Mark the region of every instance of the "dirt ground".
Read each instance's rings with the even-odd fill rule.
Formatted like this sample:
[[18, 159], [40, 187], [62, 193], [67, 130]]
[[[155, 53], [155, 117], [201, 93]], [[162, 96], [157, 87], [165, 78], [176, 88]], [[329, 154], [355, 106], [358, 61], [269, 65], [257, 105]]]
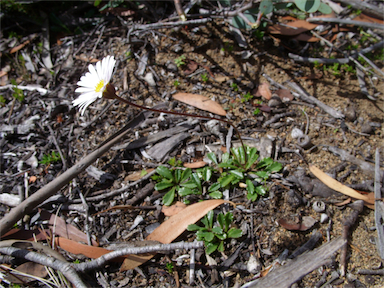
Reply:
[[[51, 56], [55, 63], [53, 76], [40, 68], [34, 75], [20, 66], [15, 55], [2, 54], [2, 67], [12, 66], [7, 79], [16, 78], [19, 86], [38, 83], [51, 92], [43, 96], [35, 92], [25, 92], [25, 101], [12, 104], [12, 90], [1, 90], [6, 102], [2, 109], [2, 136], [1, 191], [17, 195], [17, 187], [27, 178], [29, 185], [29, 193], [33, 193], [65, 171], [62, 163], [32, 167], [25, 163], [21, 170], [17, 170], [17, 163], [31, 150], [38, 159], [56, 148], [52, 135], [63, 152], [67, 169], [87, 155], [139, 114], [140, 110], [115, 101], [102, 99], [92, 104], [83, 117], [71, 103], [78, 95], [74, 92], [77, 82], [86, 71], [89, 63], [84, 57], [102, 58], [107, 55], [114, 55], [118, 62], [112, 81], [119, 94], [140, 105], [151, 107], [166, 102], [169, 109], [208, 116], [210, 114], [174, 100], [171, 95], [180, 92], [200, 94], [215, 100], [227, 111], [227, 118], [232, 120], [244, 139], [266, 137], [273, 140], [273, 158], [284, 165], [279, 178], [268, 182], [270, 193], [254, 202], [247, 201], [244, 190], [236, 186], [230, 192], [230, 200], [247, 209], [255, 209], [261, 213], [248, 213], [226, 206], [218, 207], [215, 211], [233, 211], [236, 226], [242, 229], [253, 221], [255, 248], [249, 243], [241, 251], [228, 273], [220, 272], [216, 282], [211, 282], [213, 268], [208, 265], [202, 249], [198, 251], [196, 261], [200, 271], [194, 285], [189, 286], [189, 257], [178, 264], [176, 258], [189, 252], [177, 251], [167, 255], [159, 254], [136, 270], [119, 272], [120, 264], [110, 264], [100, 271], [89, 272], [84, 278], [91, 286], [118, 287], [210, 287], [237, 287], [253, 279], [255, 275], [247, 271], [245, 266], [254, 248], [263, 267], [267, 267], [286, 249], [291, 253], [307, 241], [315, 229], [323, 233], [317, 247], [343, 234], [343, 219], [353, 212], [348, 205], [337, 205], [348, 198], [340, 194], [324, 197], [310, 193], [289, 178], [300, 170], [309, 176], [308, 164], [314, 165], [349, 186], [375, 180], [373, 174], [329, 151], [327, 147], [336, 147], [374, 166], [376, 148], [384, 155], [383, 137], [384, 95], [383, 79], [373, 77], [374, 89], [370, 87], [369, 92], [378, 96], [376, 100], [371, 100], [361, 92], [356, 73], [343, 71], [337, 75], [323, 65], [296, 62], [289, 58], [289, 52], [297, 54], [308, 44], [305, 55], [313, 57], [341, 57], [339, 53], [331, 52], [327, 46], [319, 42], [312, 43], [298, 42], [292, 47], [288, 39], [279, 40], [266, 34], [261, 40], [244, 31], [248, 47], [239, 47], [227, 24], [219, 19], [200, 26], [156, 30], [127, 37], [129, 28], [115, 19], [106, 24], [103, 29], [76, 36], [69, 35], [61, 42], [52, 43]], [[147, 234], [146, 227], [154, 223], [163, 222], [166, 218], [157, 210], [162, 209], [155, 190], [134, 206], [156, 206], [156, 210], [113, 210], [107, 213], [96, 214], [112, 206], [123, 205], [147, 184], [154, 181], [148, 178], [120, 195], [89, 203], [90, 211], [87, 215], [76, 210], [58, 211], [61, 217], [81, 230], [100, 240], [108, 233], [107, 238], [100, 242], [105, 247], [113, 243], [142, 241]], [[78, 189], [87, 197], [103, 194], [129, 184], [128, 176], [143, 169], [154, 168], [174, 157], [185, 162], [186, 146], [219, 143], [220, 139], [205, 128], [202, 120], [188, 139], [177, 145], [167, 158], [161, 161], [146, 159], [140, 150], [110, 150], [92, 165], [114, 177], [101, 184], [84, 171], [58, 193], [66, 198], [65, 204], [80, 203]], [[358, 274], [359, 269], [374, 269], [379, 257], [374, 240], [376, 236], [374, 210], [365, 207], [350, 231], [345, 277], [339, 277], [327, 287], [384, 287], [383, 276]], [[347, 115], [346, 119], [335, 119], [318, 107], [297, 98], [278, 105], [279, 113], [294, 112], [294, 116], [285, 116], [271, 125], [263, 125], [274, 113], [262, 111], [255, 116], [254, 112], [259, 105], [270, 106], [271, 102], [255, 94], [261, 83], [269, 83], [269, 78], [288, 87], [286, 81], [296, 82], [309, 94], [338, 111]], [[154, 124], [146, 127], [137, 126], [122, 142], [128, 143], [139, 137], [174, 127], [179, 119], [165, 116], [166, 121], [161, 121], [158, 114], [153, 114]], [[334, 261], [310, 273], [291, 287], [315, 287], [325, 273], [329, 273], [325, 280], [330, 281], [332, 272], [340, 270], [340, 255], [335, 253]], [[304, 216], [310, 216], [319, 221], [307, 231], [290, 231], [277, 223], [281, 218], [297, 221]], [[35, 128], [25, 134], [4, 132], [5, 125], [18, 125], [33, 115], [39, 115]], [[233, 253], [247, 237], [243, 237], [227, 243], [224, 253], [212, 254], [218, 266]], [[152, 87], [136, 72], [145, 53], [149, 55], [146, 70], [155, 74], [156, 87]], [[290, 133], [294, 127], [306, 130], [312, 144], [311, 149], [300, 147]], [[182, 55], [199, 65], [192, 74], [175, 65], [175, 60]], [[312, 206], [315, 201], [324, 201], [328, 220], [320, 224], [321, 213], [314, 212]], [[128, 229], [139, 215], [144, 219], [133, 232]], [[177, 239], [193, 241], [193, 232], [186, 232]], [[60, 251], [70, 260], [83, 257]], [[11, 209], [2, 203], [0, 214], [4, 215]], [[174, 263], [174, 270], [171, 274], [165, 266], [170, 262]], [[193, 157], [192, 161], [203, 160], [202, 152]], [[57, 205], [47, 208], [50, 213], [57, 213]], [[247, 92], [254, 96], [248, 101], [242, 101]], [[383, 61], [375, 60], [375, 64], [383, 71]], [[222, 125], [221, 130], [226, 136], [229, 127]], [[270, 84], [273, 95], [278, 88]], [[34, 47], [27, 46], [25, 51], [29, 53]], [[299, 199], [299, 204], [294, 204], [293, 196]], [[203, 73], [209, 77], [207, 81], [202, 80]], [[28, 177], [19, 173], [27, 170]], [[251, 57], [242, 57], [246, 51]], [[68, 48], [71, 52], [63, 59]], [[352, 41], [358, 41], [359, 34]]]

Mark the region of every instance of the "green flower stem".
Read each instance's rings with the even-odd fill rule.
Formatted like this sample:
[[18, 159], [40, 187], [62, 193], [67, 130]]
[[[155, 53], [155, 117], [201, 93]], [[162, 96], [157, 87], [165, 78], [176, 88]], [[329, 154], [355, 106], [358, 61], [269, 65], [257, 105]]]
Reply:
[[[248, 159], [247, 160], [247, 155], [243, 141], [240, 134], [238, 130], [231, 122], [226, 120], [213, 117], [199, 115], [179, 112], [169, 111], [151, 108], [139, 105], [122, 98], [117, 95], [116, 95], [114, 86], [112, 84], [108, 84], [106, 87], [106, 91], [103, 93], [103, 97], [107, 99], [116, 99], [122, 102], [137, 108], [159, 113], [162, 113], [182, 116], [200, 118], [202, 119], [215, 120], [223, 122], [233, 127], [237, 134], [240, 140], [243, 150], [245, 154], [245, 163], [247, 163]], [[229, 150], [228, 153], [230, 153]]]

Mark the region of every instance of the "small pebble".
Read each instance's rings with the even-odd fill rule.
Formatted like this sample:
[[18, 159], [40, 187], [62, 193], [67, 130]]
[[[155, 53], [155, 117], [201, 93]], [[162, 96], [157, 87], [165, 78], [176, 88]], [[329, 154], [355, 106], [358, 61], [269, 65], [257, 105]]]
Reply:
[[256, 257], [252, 254], [251, 254], [247, 263], [247, 271], [250, 273], [255, 274], [259, 272], [261, 270], [262, 266], [261, 264]]
[[356, 111], [353, 106], [347, 106], [349, 107], [345, 108], [344, 114], [347, 120], [351, 122], [354, 122], [356, 119], [357, 118]]
[[281, 99], [277, 95], [273, 95], [269, 101], [268, 104], [268, 106], [273, 107], [278, 107], [282, 106], [283, 103]]
[[368, 123], [364, 123], [361, 127], [361, 131], [362, 133], [371, 134], [373, 133], [373, 129], [371, 125]]
[[323, 223], [327, 222], [329, 218], [327, 214], [323, 213], [321, 214], [320, 223], [324, 224]]
[[173, 46], [173, 51], [176, 53], [178, 53], [182, 51], [183, 50], [181, 46], [179, 44], [175, 44], [177, 45]]
[[171, 71], [172, 72], [176, 72], [174, 73], [178, 72], [178, 69], [176, 64], [171, 62], [170, 60], [166, 65], [167, 70]]
[[295, 127], [295, 128], [292, 129], [291, 136], [294, 139], [296, 139], [300, 137], [303, 137], [304, 133], [300, 129]]

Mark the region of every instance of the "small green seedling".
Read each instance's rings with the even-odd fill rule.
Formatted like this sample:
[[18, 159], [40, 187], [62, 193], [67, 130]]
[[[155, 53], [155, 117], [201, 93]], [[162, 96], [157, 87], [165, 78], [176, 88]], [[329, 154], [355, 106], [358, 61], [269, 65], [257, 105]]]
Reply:
[[6, 100], [1, 94], [0, 97], [0, 106], [5, 106]]
[[174, 270], [174, 264], [172, 262], [168, 262], [167, 264], [166, 262], [166, 268], [169, 274], [172, 274]]
[[261, 111], [259, 108], [256, 108], [253, 113], [255, 115], [259, 115]]
[[214, 211], [210, 210], [201, 220], [204, 225], [203, 227], [193, 224], [189, 225], [187, 228], [188, 231], [196, 231], [196, 237], [198, 241], [204, 241], [206, 248], [206, 253], [210, 254], [217, 250], [217, 251], [222, 252], [224, 251], [224, 242], [229, 239], [234, 238], [240, 238], [242, 235], [242, 230], [232, 227], [230, 227], [233, 221], [233, 215], [230, 211], [225, 214], [221, 213], [217, 214], [216, 220], [219, 225], [214, 225]]
[[243, 95], [241, 101], [242, 103], [247, 102], [253, 98], [253, 95], [250, 94], [250, 92], [247, 92], [247, 93]]
[[239, 89], [237, 84], [234, 82], [229, 86], [236, 92], [238, 92]]
[[61, 160], [60, 154], [58, 152], [52, 151], [52, 153], [51, 154], [47, 154], [43, 155], [43, 156], [41, 161], [38, 162], [44, 165], [47, 165], [58, 162]]
[[176, 89], [181, 83], [177, 80], [176, 79], [173, 83], [173, 84], [175, 87]]
[[207, 81], [208, 83], [209, 78], [207, 74], [208, 73], [205, 73], [201, 75], [201, 77], [202, 81], [206, 83]]
[[177, 67], [178, 67], [182, 66], [186, 64], [184, 60], [186, 59], [186, 56], [184, 55], [182, 55], [180, 56], [174, 60], [175, 63]]
[[221, 48], [221, 51], [226, 52], [224, 51], [231, 52], [233, 51], [233, 45], [231, 45], [227, 42], [225, 42], [224, 45], [225, 46]]
[[15, 80], [13, 79], [11, 79], [11, 83], [13, 86], [13, 91], [12, 95], [17, 101], [22, 102], [24, 99], [24, 94], [22, 90], [17, 87], [17, 84]]

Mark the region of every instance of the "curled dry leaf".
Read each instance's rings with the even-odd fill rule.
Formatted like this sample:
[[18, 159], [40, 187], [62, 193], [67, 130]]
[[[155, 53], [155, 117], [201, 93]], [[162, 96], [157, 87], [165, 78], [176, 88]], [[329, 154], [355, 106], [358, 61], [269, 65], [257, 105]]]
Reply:
[[173, 94], [173, 98], [179, 101], [195, 107], [221, 116], [225, 116], [226, 115], [226, 111], [221, 107], [221, 105], [205, 96], [197, 94], [187, 93], [178, 93], [174, 95]]
[[303, 216], [300, 223], [294, 223], [282, 218], [278, 220], [279, 225], [283, 227], [288, 230], [295, 231], [306, 231], [311, 228], [313, 227], [313, 225], [317, 223], [317, 220], [309, 216]]
[[162, 208], [162, 211], [165, 216], [172, 216], [180, 212], [186, 208], [187, 206], [187, 205], [179, 201], [178, 201], [173, 205], [169, 206], [165, 206], [165, 204]]
[[257, 91], [255, 95], [256, 96], [261, 96], [267, 100], [269, 100], [272, 96], [272, 94], [270, 90], [269, 85], [268, 83], [261, 83], [258, 87]]
[[310, 164], [309, 169], [321, 182], [322, 182], [327, 186], [330, 188], [343, 194], [359, 200], [363, 200], [364, 201], [364, 205], [371, 209], [374, 209], [374, 205], [375, 201], [374, 197], [374, 193], [369, 193], [365, 195], [363, 195], [359, 193], [355, 190], [349, 187], [344, 185], [338, 181], [334, 179], [322, 171], [318, 168]]

